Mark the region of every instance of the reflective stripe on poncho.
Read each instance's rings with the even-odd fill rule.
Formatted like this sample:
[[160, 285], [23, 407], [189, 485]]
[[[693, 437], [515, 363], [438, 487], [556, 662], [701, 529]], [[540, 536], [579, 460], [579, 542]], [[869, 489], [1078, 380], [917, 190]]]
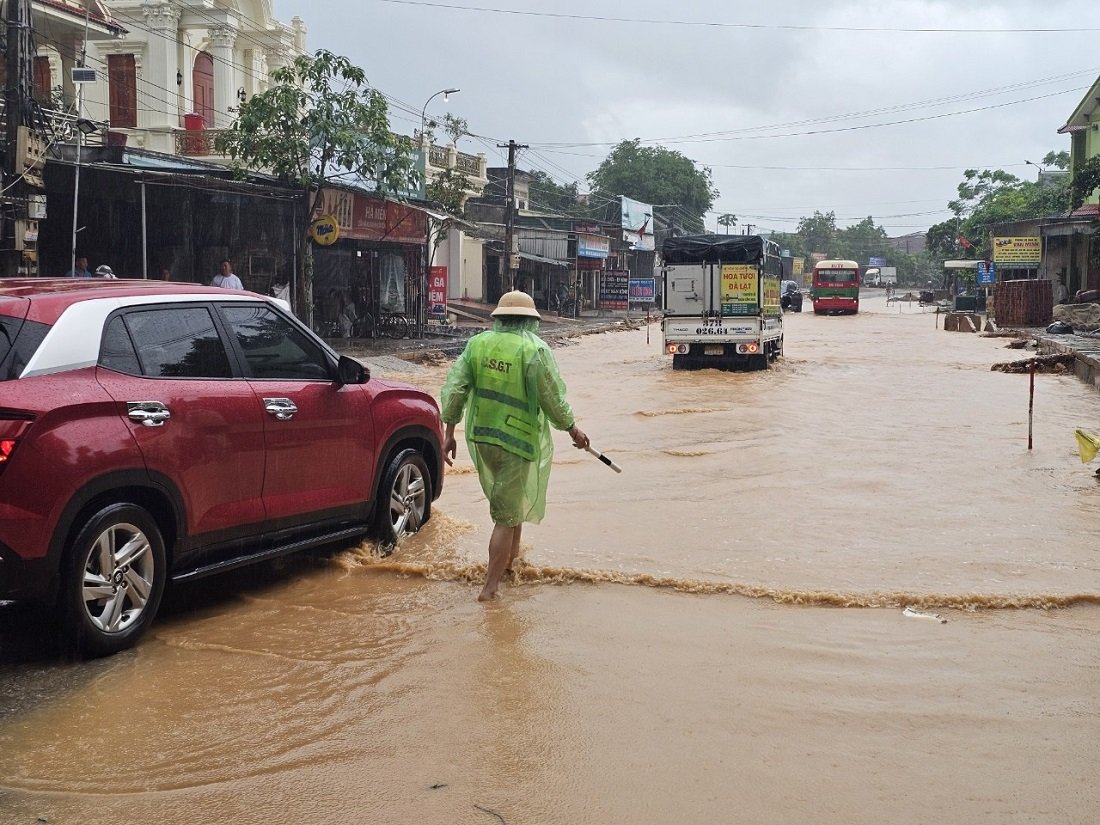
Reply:
[[441, 417], [446, 424], [458, 423], [466, 410], [464, 426], [467, 447], [478, 472], [482, 487], [489, 498], [496, 480], [493, 469], [480, 460], [476, 444], [492, 444], [508, 451], [509, 460], [532, 463], [524, 484], [521, 507], [523, 521], [538, 523], [545, 514], [546, 493], [553, 455], [550, 427], [567, 431], [575, 423], [572, 411], [565, 398], [566, 389], [551, 350], [537, 334], [538, 319], [513, 319], [507, 321], [495, 320], [493, 329], [472, 338], [449, 372], [441, 393]]

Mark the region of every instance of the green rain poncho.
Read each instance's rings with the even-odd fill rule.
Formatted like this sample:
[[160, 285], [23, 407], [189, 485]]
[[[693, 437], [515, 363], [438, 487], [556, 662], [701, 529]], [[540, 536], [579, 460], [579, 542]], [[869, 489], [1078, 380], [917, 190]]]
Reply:
[[441, 392], [441, 416], [444, 424], [457, 424], [466, 408], [464, 427], [467, 447], [475, 465], [495, 523], [510, 526], [541, 521], [545, 513], [546, 494], [553, 454], [550, 425], [560, 430], [570, 430], [575, 421], [555, 359], [547, 344], [537, 335], [539, 319], [513, 316], [495, 319], [493, 329], [473, 337], [449, 371]]

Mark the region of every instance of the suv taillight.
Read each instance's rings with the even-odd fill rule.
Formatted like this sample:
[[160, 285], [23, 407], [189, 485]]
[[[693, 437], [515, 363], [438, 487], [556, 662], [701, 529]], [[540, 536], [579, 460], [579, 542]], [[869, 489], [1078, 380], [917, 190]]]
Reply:
[[20, 439], [30, 425], [32, 416], [22, 413], [6, 413], [0, 410], [0, 470], [2, 470], [11, 457]]

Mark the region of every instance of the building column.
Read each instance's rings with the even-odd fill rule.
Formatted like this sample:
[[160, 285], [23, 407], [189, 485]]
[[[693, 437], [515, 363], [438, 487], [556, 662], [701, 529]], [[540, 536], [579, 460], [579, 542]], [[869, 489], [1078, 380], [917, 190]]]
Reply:
[[270, 73], [277, 69], [288, 67], [293, 61], [293, 57], [288, 50], [281, 48], [276, 49], [270, 49], [266, 51], [267, 74], [264, 79], [270, 84]]
[[[74, 37], [58, 45], [61, 62], [61, 82], [65, 103], [75, 106], [77, 97], [77, 85], [72, 82], [71, 69], [77, 65], [82, 47], [82, 38]], [[107, 82], [106, 77], [103, 82]]]
[[176, 84], [176, 73], [183, 70], [178, 64], [178, 55], [176, 45], [181, 14], [179, 8], [165, 0], [148, 0], [141, 9], [147, 27], [153, 35], [147, 39], [139, 83], [145, 85], [150, 92], [141, 98], [142, 103], [139, 109], [139, 125], [145, 128], [172, 128], [179, 125], [179, 112], [183, 104], [180, 98], [181, 87]]
[[237, 91], [238, 85], [233, 50], [237, 35], [234, 29], [226, 26], [210, 27], [209, 33], [210, 41], [210, 53], [214, 60], [214, 129], [228, 129], [235, 118], [229, 109], [238, 106]]

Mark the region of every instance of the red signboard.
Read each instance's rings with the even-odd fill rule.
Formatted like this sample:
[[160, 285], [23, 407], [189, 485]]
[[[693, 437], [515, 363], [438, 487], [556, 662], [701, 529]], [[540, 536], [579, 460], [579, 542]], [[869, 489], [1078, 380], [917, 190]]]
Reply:
[[355, 240], [378, 241], [421, 245], [427, 243], [427, 218], [425, 213], [419, 209], [399, 203], [344, 190], [326, 188], [320, 193], [314, 212], [316, 217], [323, 214], [332, 215], [340, 225], [340, 237]]
[[435, 316], [445, 316], [447, 311], [447, 284], [448, 268], [444, 266], [432, 266], [430, 270], [430, 277], [428, 287], [428, 300], [429, 314]]

